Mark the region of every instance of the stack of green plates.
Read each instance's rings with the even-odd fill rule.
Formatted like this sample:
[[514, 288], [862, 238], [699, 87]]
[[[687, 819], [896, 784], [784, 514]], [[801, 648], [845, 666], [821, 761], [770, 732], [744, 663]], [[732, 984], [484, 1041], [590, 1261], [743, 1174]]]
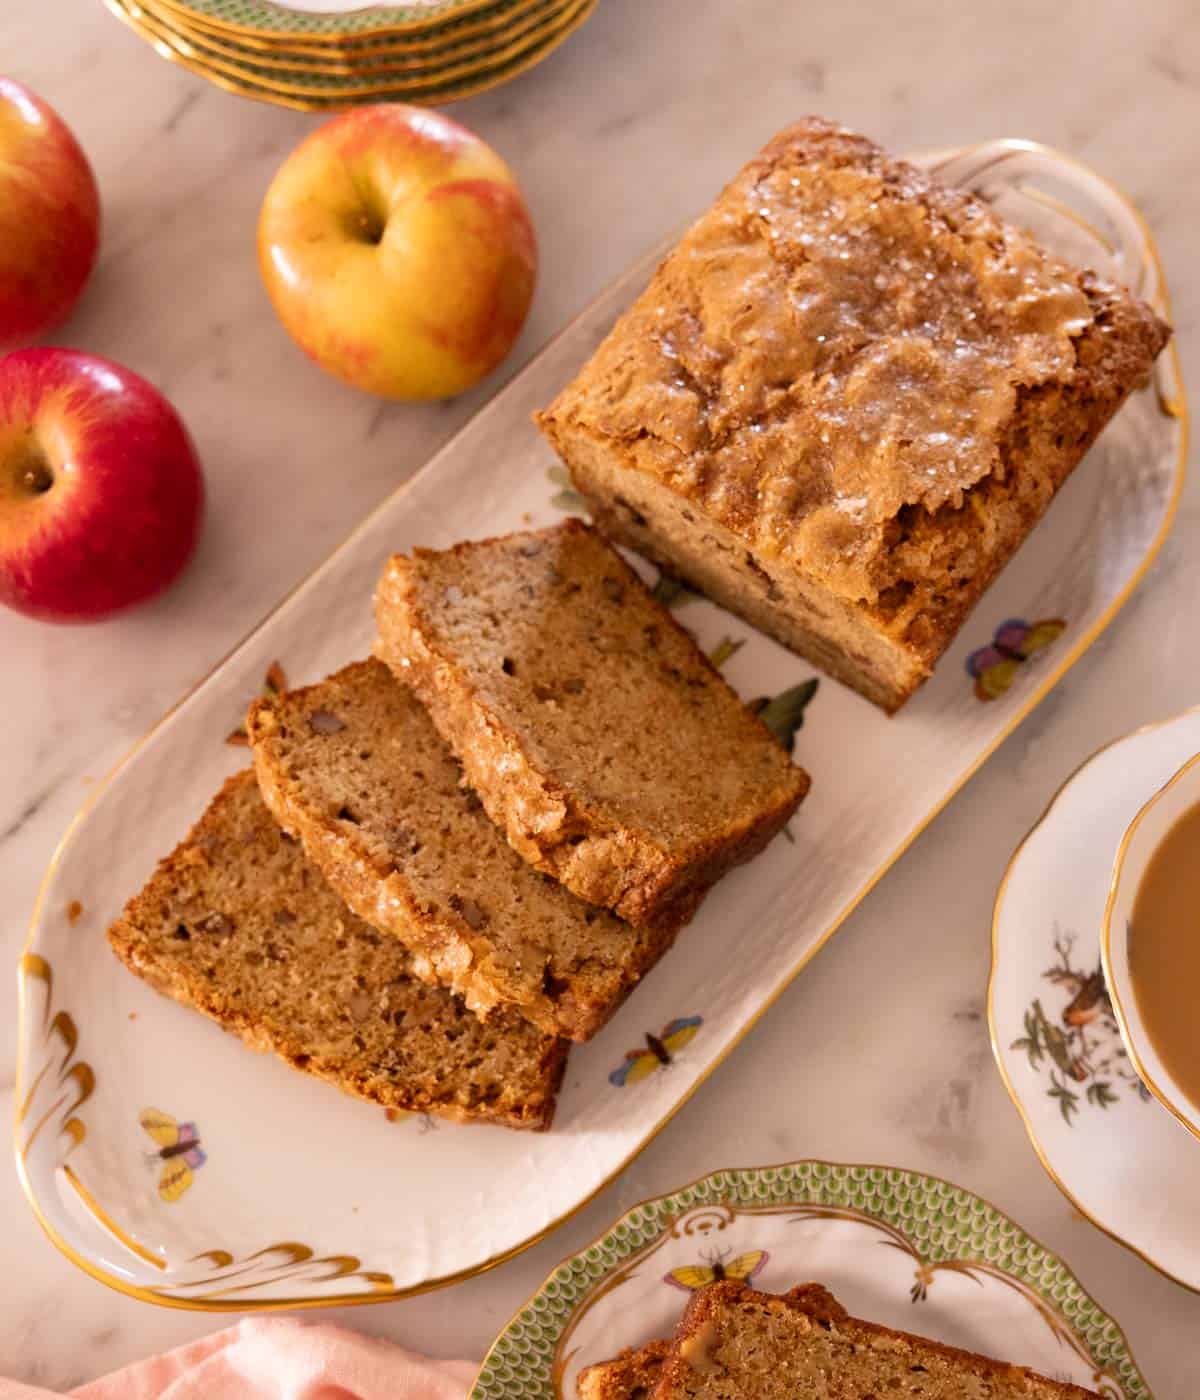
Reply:
[[393, 100], [438, 105], [495, 87], [542, 60], [590, 15], [598, 0], [419, 0], [403, 5], [376, 3], [372, 0], [104, 0], [108, 7], [163, 55], [239, 95], [308, 110], [336, 110], [363, 102]]

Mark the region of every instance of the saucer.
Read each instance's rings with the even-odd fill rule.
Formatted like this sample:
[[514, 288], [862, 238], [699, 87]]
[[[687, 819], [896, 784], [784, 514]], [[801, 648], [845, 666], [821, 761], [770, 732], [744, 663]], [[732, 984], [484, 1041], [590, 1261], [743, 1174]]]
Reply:
[[1149, 798], [1200, 748], [1200, 708], [1132, 733], [1098, 752], [1071, 777], [1017, 851], [1002, 882], [995, 906], [988, 1013], [993, 1050], [1002, 1078], [1023, 1119], [1037, 1155], [1058, 1186], [1092, 1223], [1183, 1286], [1200, 1291], [1200, 1144], [1148, 1093], [1128, 1056], [1101, 969], [1100, 935], [1115, 857], [1125, 831]]
[[943, 1179], [895, 1167], [801, 1161], [778, 1166], [720, 1171], [629, 1210], [598, 1239], [559, 1265], [495, 1340], [476, 1379], [470, 1400], [576, 1400], [582, 1369], [672, 1332], [692, 1291], [719, 1276], [740, 1278], [768, 1292], [781, 1292], [803, 1281], [823, 1282], [852, 1315], [1031, 1368], [1048, 1377], [1092, 1388], [1107, 1400], [1149, 1400], [1150, 1393], [1119, 1327], [1086, 1292], [1067, 1266], [990, 1203]]

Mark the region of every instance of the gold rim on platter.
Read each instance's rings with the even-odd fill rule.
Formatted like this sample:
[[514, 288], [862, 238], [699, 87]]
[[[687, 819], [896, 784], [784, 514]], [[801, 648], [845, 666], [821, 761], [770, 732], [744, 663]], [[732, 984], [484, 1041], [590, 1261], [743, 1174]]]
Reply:
[[1122, 835], [1113, 866], [1100, 931], [1100, 953], [1105, 982], [1124, 1045], [1139, 1077], [1152, 1095], [1193, 1138], [1200, 1139], [1200, 1128], [1181, 1111], [1148, 1070], [1137, 1048], [1136, 1039], [1132, 1033], [1128, 1011], [1121, 997], [1118, 979], [1113, 976], [1112, 917], [1131, 842], [1144, 819], [1160, 800], [1200, 764], [1200, 753], [1191, 758], [1151, 795], [1138, 811]]
[[599, 0], [570, 0], [574, 8], [542, 37], [540, 44], [522, 44], [516, 56], [504, 64], [481, 66], [455, 83], [441, 80], [429, 85], [399, 82], [365, 89], [320, 89], [319, 94], [293, 90], [242, 75], [237, 70], [226, 72], [200, 58], [189, 42], [147, 16], [137, 0], [103, 0], [109, 10], [150, 44], [158, 54], [235, 95], [307, 112], [335, 112], [368, 100], [411, 101], [432, 107], [458, 101], [498, 87], [536, 66], [553, 52], [589, 18]]
[[568, 0], [532, 0], [501, 35], [451, 43], [417, 56], [399, 51], [391, 55], [367, 51], [363, 60], [341, 55], [278, 55], [243, 49], [208, 34], [198, 32], [169, 17], [159, 0], [136, 0], [138, 8], [150, 18], [177, 35], [207, 58], [227, 61], [240, 69], [249, 67], [288, 79], [289, 75], [346, 78], [395, 77], [403, 81], [407, 75], [440, 75], [454, 64], [471, 62], [473, 68], [490, 63], [505, 42], [512, 43], [542, 29], [568, 8]]
[[[471, 18], [495, 7], [502, 0], [465, 0], [450, 14], [403, 21], [389, 21], [370, 28], [353, 28], [340, 33], [282, 29], [269, 29], [218, 19], [188, 6], [184, 0], [164, 0], [170, 7], [183, 15], [191, 26], [211, 29], [249, 44], [272, 47], [280, 40], [319, 47], [409, 36], [417, 43], [427, 42], [429, 37], [449, 26], [462, 26], [463, 33], [488, 26], [495, 18], [489, 15], [477, 20]], [[325, 17], [332, 20], [356, 18], [372, 7], [366, 6], [356, 11]]]
[[[801, 973], [900, 858], [1103, 633], [1132, 596], [1159, 553], [1176, 516], [1186, 474], [1190, 416], [1177, 350], [1173, 340], [1166, 351], [1176, 396], [1159, 398], [1161, 411], [1182, 424], [1171, 495], [1158, 532], [1122, 590], [1011, 714], [1008, 722], [974, 759], [957, 782], [921, 819], [837, 913], [812, 946], [769, 993], [746, 1024], [642, 1140], [593, 1190], [534, 1235], [478, 1265], [404, 1288], [359, 1295], [248, 1302], [231, 1302], [165, 1297], [104, 1271], [57, 1233], [42, 1210], [19, 1151], [16, 1164], [22, 1189], [39, 1225], [53, 1244], [85, 1273], [126, 1296], [161, 1306], [211, 1311], [268, 1311], [353, 1306], [400, 1300], [479, 1276], [538, 1244], [594, 1201], [665, 1129], [751, 1033]], [[176, 713], [263, 625], [309, 582], [311, 575], [301, 580], [164, 713], [89, 794], [58, 843], [39, 888], [24, 947], [28, 955], [45, 906], [48, 891], [66, 847], [112, 779]], [[1078, 170], [1110, 192], [1133, 215], [1144, 237], [1146, 254], [1158, 274], [1158, 309], [1169, 316], [1169, 296], [1157, 247], [1146, 222], [1127, 195], [1083, 163], [1037, 142], [999, 138], [956, 149], [951, 155], [967, 155], [987, 144], [1047, 154]], [[1044, 1168], [1070, 1201], [1105, 1234], [1126, 1245], [1083, 1210], [1047, 1164], [997, 1053], [1001, 1076]], [[360, 534], [429, 468], [429, 463], [366, 515], [318, 569], [352, 545]], [[23, 990], [18, 1009], [18, 1050], [15, 1104], [21, 1104], [25, 1083], [23, 1048], [30, 1008]], [[993, 962], [988, 995], [989, 1028], [994, 1052], [997, 1044], [992, 1002], [995, 971], [996, 930], [993, 922]], [[534, 354], [539, 354], [590, 314], [587, 306]], [[1130, 1249], [1158, 1269], [1153, 1262], [1130, 1244]], [[116, 11], [122, 0], [104, 0]]]
[[446, 51], [479, 52], [494, 44], [519, 21], [525, 21], [531, 12], [545, 8], [547, 0], [513, 0], [486, 25], [475, 26], [471, 32], [440, 32], [421, 42], [399, 39], [314, 45], [289, 40], [252, 42], [214, 27], [200, 24], [179, 10], [173, 0], [139, 0], [139, 4], [175, 31], [200, 44], [208, 44], [246, 62], [278, 66], [289, 62], [334, 71], [340, 64], [352, 71], [370, 70], [398, 59], [435, 62]]
[[1037, 819], [1021, 839], [1006, 866], [994, 902], [991, 928], [990, 965], [986, 1000], [989, 1037], [994, 1060], [1004, 1087], [1021, 1120], [1031, 1147], [1047, 1175], [1071, 1205], [1091, 1226], [1141, 1260], [1164, 1278], [1191, 1293], [1200, 1295], [1200, 1287], [1181, 1278], [1159, 1263], [1141, 1248], [1095, 1217], [1068, 1186], [1047, 1158], [1028, 1113], [1008, 1073], [1000, 1042], [995, 1002], [1000, 940], [999, 929], [1002, 908], [1012, 874], [1023, 852], [1047, 820], [1065, 792], [1091, 763], [1112, 749], [1125, 742], [1154, 732], [1200, 712], [1199, 704], [1160, 721], [1150, 722], [1101, 745], [1082, 760], [1055, 790]]

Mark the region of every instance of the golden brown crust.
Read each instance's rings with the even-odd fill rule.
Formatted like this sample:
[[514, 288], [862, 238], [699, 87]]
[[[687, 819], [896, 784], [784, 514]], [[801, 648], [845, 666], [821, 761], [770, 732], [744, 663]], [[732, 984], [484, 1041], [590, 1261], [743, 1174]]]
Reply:
[[905, 1386], [918, 1369], [923, 1400], [957, 1400], [967, 1379], [985, 1383], [992, 1400], [1101, 1400], [1096, 1393], [1074, 1384], [1051, 1380], [1028, 1369], [850, 1316], [844, 1312], [816, 1312], [791, 1297], [760, 1292], [742, 1283], [727, 1279], [694, 1293], [674, 1335], [652, 1400], [703, 1400], [710, 1395], [732, 1400], [773, 1400], [774, 1395], [793, 1397], [806, 1363], [817, 1377], [837, 1374], [858, 1393], [917, 1394]]
[[[732, 551], [708, 584], [724, 604], [776, 619], [768, 630], [819, 662], [822, 638], [842, 657], [842, 676], [892, 709], [911, 693], [1125, 396], [1145, 380], [1170, 331], [1151, 309], [1124, 291], [1055, 261], [971, 195], [947, 188], [851, 132], [811, 118], [779, 134], [739, 175], [683, 240], [577, 378], [537, 420], [585, 491], [624, 538], [652, 537], [663, 560], [692, 582], [702, 550], [687, 550], [687, 532], [638, 480], [663, 488], [690, 515], [695, 538], [714, 526], [746, 550], [756, 576], [738, 575]], [[810, 617], [789, 583], [816, 585], [830, 617]], [[856, 610], [849, 623], [836, 615], [840, 604]], [[895, 661], [870, 654], [891, 644]]]
[[671, 1343], [669, 1339], [657, 1339], [639, 1348], [627, 1348], [613, 1359], [585, 1368], [578, 1377], [578, 1393], [581, 1400], [648, 1400], [658, 1382], [663, 1362], [670, 1351]]
[[257, 1050], [276, 1054], [291, 1066], [332, 1083], [345, 1092], [393, 1110], [540, 1130], [549, 1128], [567, 1057], [567, 1042], [540, 1034], [515, 1014], [506, 1013], [485, 1027], [453, 995], [415, 980], [404, 947], [360, 923], [306, 861], [297, 843], [284, 837], [260, 799], [251, 770], [230, 778], [186, 838], [160, 866], [109, 931], [109, 941], [121, 961], [155, 989], [207, 1016]]
[[401, 940], [412, 951], [414, 975], [454, 990], [480, 1015], [507, 1004], [548, 1034], [586, 1041], [601, 1028], [644, 974], [672, 944], [673, 928], [636, 929], [577, 898], [527, 865], [509, 846], [461, 780], [461, 771], [414, 694], [395, 680], [380, 660], [349, 666], [320, 684], [254, 703], [246, 723], [263, 797], [282, 826], [300, 838], [309, 857], [355, 913], [365, 922]]
[[381, 655], [422, 700], [490, 816], [524, 858], [589, 902], [608, 907], [634, 925], [678, 928], [721, 874], [761, 850], [790, 818], [808, 787], [807, 775], [790, 762], [770, 733], [744, 706], [686, 632], [651, 596], [632, 569], [583, 522], [571, 519], [555, 528], [392, 558], [380, 580], [376, 603]]

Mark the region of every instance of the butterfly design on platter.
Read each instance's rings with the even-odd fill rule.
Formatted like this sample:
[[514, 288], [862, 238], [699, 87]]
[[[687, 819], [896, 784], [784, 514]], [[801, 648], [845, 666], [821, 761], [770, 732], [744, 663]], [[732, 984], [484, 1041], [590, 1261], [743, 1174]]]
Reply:
[[703, 1022], [699, 1015], [674, 1019], [656, 1036], [648, 1032], [645, 1035], [646, 1046], [626, 1052], [624, 1062], [609, 1074], [609, 1080], [615, 1087], [623, 1087], [636, 1082], [671, 1064], [678, 1053], [694, 1038]]
[[707, 1256], [702, 1263], [678, 1267], [669, 1271], [664, 1277], [664, 1282], [683, 1291], [692, 1292], [727, 1279], [751, 1284], [768, 1262], [769, 1256], [767, 1250], [751, 1250], [727, 1260], [727, 1253]]
[[819, 690], [819, 679], [814, 677], [771, 697], [760, 697], [750, 702], [747, 707], [763, 722], [789, 754], [794, 753], [797, 732], [803, 727], [805, 711]]
[[152, 1165], [162, 1164], [157, 1193], [164, 1202], [171, 1203], [178, 1201], [191, 1187], [195, 1173], [207, 1161], [207, 1155], [201, 1145], [198, 1129], [193, 1122], [179, 1122], [171, 1115], [153, 1108], [146, 1108], [139, 1115], [139, 1124], [156, 1145], [156, 1150], [145, 1155]]
[[1031, 656], [1049, 646], [1066, 630], [1067, 622], [1059, 618], [1048, 618], [1030, 624], [1020, 619], [1007, 619], [996, 628], [992, 643], [971, 653], [967, 659], [967, 673], [975, 679], [975, 696], [982, 701], [999, 699], [1011, 686], [1020, 668]]

